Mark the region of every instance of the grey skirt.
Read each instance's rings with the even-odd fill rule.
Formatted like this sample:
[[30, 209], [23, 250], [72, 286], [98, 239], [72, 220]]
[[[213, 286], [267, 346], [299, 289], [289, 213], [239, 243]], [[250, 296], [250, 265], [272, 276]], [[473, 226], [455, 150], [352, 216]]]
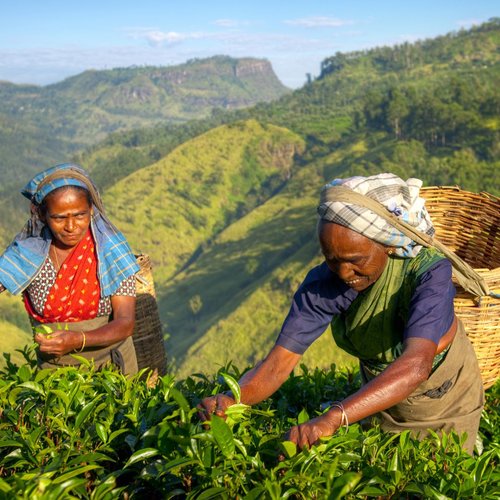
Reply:
[[[430, 429], [439, 432], [448, 432], [453, 430], [460, 434], [467, 432], [467, 438], [463, 447], [472, 455], [477, 435], [481, 416], [484, 405], [484, 390], [479, 367], [473, 347], [466, 335], [462, 322], [458, 321], [457, 332], [445, 358], [435, 371], [406, 399], [394, 406], [377, 414], [376, 418], [380, 423], [382, 429], [389, 432], [399, 432], [405, 430], [411, 430], [413, 434], [421, 438], [425, 437]], [[364, 384], [374, 377], [361, 362], [359, 367]]]

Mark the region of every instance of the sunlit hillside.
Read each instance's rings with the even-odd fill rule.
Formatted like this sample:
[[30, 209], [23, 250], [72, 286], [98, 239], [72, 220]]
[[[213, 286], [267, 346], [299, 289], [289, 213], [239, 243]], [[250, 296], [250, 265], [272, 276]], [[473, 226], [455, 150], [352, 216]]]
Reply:
[[67, 161], [71, 155], [102, 140], [110, 133], [172, 123], [182, 123], [210, 116], [215, 109], [228, 110], [251, 106], [261, 102], [268, 102], [290, 92], [277, 78], [269, 61], [255, 58], [233, 58], [226, 56], [215, 56], [205, 59], [194, 59], [175, 66], [153, 66], [90, 70], [47, 86], [21, 85], [0, 81], [0, 173], [2, 177], [0, 197], [24, 182], [26, 178], [44, 167], [54, 163]]
[[[493, 19], [483, 25], [426, 41], [331, 56], [323, 61], [319, 77], [280, 99], [241, 110], [215, 110], [204, 118], [176, 125], [172, 123], [111, 134], [100, 144], [79, 153], [74, 157], [91, 172], [101, 188], [110, 217], [128, 238], [134, 250], [151, 255], [161, 317], [171, 367], [184, 375], [196, 371], [212, 372], [231, 360], [241, 369], [261, 358], [273, 343], [290, 304], [292, 294], [311, 266], [320, 261], [315, 233], [316, 207], [320, 188], [334, 177], [392, 172], [404, 178], [418, 177], [427, 185], [458, 185], [467, 190], [500, 194], [500, 144], [499, 139], [500, 89], [500, 20]], [[313, 365], [344, 364], [352, 361], [340, 355], [327, 334], [304, 358]], [[9, 316], [23, 314], [19, 301], [14, 309], [0, 296], [0, 319], [12, 321]], [[10, 199], [3, 198], [1, 207], [9, 207]]]
[[156, 279], [161, 287], [185, 266], [193, 262], [204, 247], [210, 246], [210, 241], [232, 220], [237, 219], [273, 194], [291, 175], [294, 156], [302, 151], [304, 146], [303, 140], [292, 132], [273, 126], [262, 126], [253, 120], [219, 127], [180, 146], [160, 161], [131, 175], [119, 182], [105, 193], [104, 202], [114, 221], [126, 234], [133, 248], [150, 254], [156, 270]]

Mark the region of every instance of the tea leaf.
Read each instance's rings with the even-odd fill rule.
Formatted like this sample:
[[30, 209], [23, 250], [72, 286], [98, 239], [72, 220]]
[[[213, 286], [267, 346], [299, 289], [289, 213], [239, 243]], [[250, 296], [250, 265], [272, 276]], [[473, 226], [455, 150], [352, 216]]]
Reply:
[[101, 398], [102, 394], [95, 399], [91, 402], [84, 406], [82, 410], [79, 413], [76, 419], [75, 424], [75, 428], [79, 429], [95, 407], [96, 407], [99, 402]]
[[27, 381], [19, 385], [19, 387], [21, 387], [29, 389], [45, 397], [46, 395], [45, 391], [41, 385], [35, 382], [31, 381]]
[[341, 476], [334, 481], [332, 490], [328, 500], [336, 500], [340, 499], [352, 491], [362, 478], [362, 474], [358, 472], [347, 472]]
[[283, 451], [285, 454], [286, 458], [290, 458], [294, 457], [297, 453], [297, 447], [295, 443], [291, 441], [285, 440], [280, 443], [280, 447]]
[[226, 373], [221, 374], [229, 388], [236, 402], [236, 403], [240, 403], [241, 399], [241, 390], [239, 384], [236, 380], [236, 379]]
[[221, 487], [213, 487], [203, 491], [201, 494], [196, 496], [196, 500], [207, 500], [216, 498], [218, 499], [222, 499], [227, 498], [227, 491], [225, 488]]
[[154, 448], [144, 448], [133, 453], [125, 464], [124, 466], [125, 468], [137, 462], [150, 458], [159, 454], [158, 450]]
[[76, 468], [61, 475], [54, 479], [53, 482], [54, 484], [58, 484], [68, 480], [69, 479], [73, 478], [73, 477], [81, 475], [90, 470], [101, 468], [101, 466], [97, 465], [84, 465], [86, 466]]
[[217, 444], [222, 452], [226, 457], [230, 457], [234, 454], [235, 448], [234, 438], [231, 430], [224, 420], [216, 415], [212, 415], [212, 417], [210, 421], [213, 434]]
[[299, 425], [309, 421], [309, 416], [305, 408], [303, 408], [300, 412], [297, 419]]

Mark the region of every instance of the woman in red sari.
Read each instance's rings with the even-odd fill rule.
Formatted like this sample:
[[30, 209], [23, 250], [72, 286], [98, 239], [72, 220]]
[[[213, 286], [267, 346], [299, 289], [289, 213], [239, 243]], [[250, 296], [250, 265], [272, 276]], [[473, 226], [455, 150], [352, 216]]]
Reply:
[[[110, 362], [118, 365], [123, 372], [128, 374], [137, 372], [137, 362], [131, 336], [134, 328], [135, 314], [135, 275], [137, 264], [124, 238], [104, 216], [99, 195], [85, 172], [76, 165], [62, 165], [41, 173], [36, 180], [23, 194], [29, 193], [32, 201], [32, 217], [24, 231], [0, 258], [0, 288], [22, 292], [25, 306], [34, 328], [39, 363], [42, 367], [79, 364], [72, 354], [77, 354], [93, 360], [98, 367]], [[29, 276], [22, 284], [23, 275]], [[21, 277], [15, 274], [21, 269]]]

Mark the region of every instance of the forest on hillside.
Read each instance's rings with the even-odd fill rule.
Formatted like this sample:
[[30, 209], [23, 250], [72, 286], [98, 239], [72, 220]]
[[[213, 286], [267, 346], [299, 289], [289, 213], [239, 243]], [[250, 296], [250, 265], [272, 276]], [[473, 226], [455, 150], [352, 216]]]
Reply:
[[[134, 249], [148, 253], [152, 258], [159, 307], [172, 368], [186, 374], [201, 368], [210, 371], [232, 359], [240, 368], [258, 360], [272, 343], [289, 306], [291, 295], [311, 265], [320, 259], [314, 233], [315, 207], [320, 186], [335, 177], [392, 171], [404, 178], [414, 176], [422, 179], [425, 185], [459, 185], [462, 189], [499, 195], [499, 62], [500, 20], [492, 19], [483, 25], [424, 41], [392, 47], [381, 47], [349, 54], [336, 54], [322, 62], [320, 76], [299, 89], [270, 102], [236, 110], [213, 108], [209, 117], [178, 124], [170, 123], [109, 134], [103, 141], [75, 153], [74, 160], [88, 168], [102, 191], [110, 216], [126, 234]], [[19, 308], [11, 299], [0, 300], [2, 317], [14, 327], [25, 328]], [[18, 229], [24, 212], [19, 211], [0, 223], [4, 240]], [[330, 343], [317, 347], [323, 353], [333, 352]], [[328, 367], [332, 355], [323, 355], [323, 363]], [[10, 196], [0, 201], [9, 204]]]
[[[150, 255], [163, 336], [167, 350], [167, 373], [161, 375], [145, 368], [135, 376], [124, 376], [112, 366], [97, 370], [83, 357], [81, 366], [39, 370], [28, 322], [21, 300], [4, 292], [0, 297], [0, 343], [4, 354], [0, 364], [0, 498], [109, 500], [114, 498], [259, 499], [452, 498], [497, 499], [500, 495], [499, 453], [500, 381], [488, 384], [474, 457], [462, 450], [463, 436], [433, 433], [419, 441], [407, 431], [396, 434], [383, 432], [377, 424], [347, 423], [333, 435], [302, 451], [286, 438], [286, 430], [319, 415], [360, 388], [360, 373], [350, 356], [341, 353], [327, 332], [310, 348], [286, 382], [269, 398], [252, 407], [242, 404], [238, 379], [270, 350], [290, 305], [290, 298], [309, 269], [323, 260], [316, 237], [316, 209], [320, 188], [333, 178], [392, 171], [404, 178], [420, 177], [426, 185], [451, 185], [475, 192], [486, 191], [499, 203], [499, 73], [500, 19], [492, 19], [483, 25], [424, 41], [345, 54], [335, 54], [323, 61], [319, 77], [293, 92], [264, 83], [282, 96], [242, 109], [210, 106], [203, 118], [143, 125], [150, 108], [129, 107], [130, 121], [122, 122], [95, 100], [95, 106], [81, 108], [72, 125], [83, 125], [87, 133], [96, 124], [115, 131], [101, 140], [58, 135], [52, 122], [45, 131], [36, 125], [43, 113], [23, 119], [5, 110], [13, 101], [0, 103], [0, 160], [25, 162], [9, 178], [24, 177], [43, 159], [52, 162], [60, 151], [89, 170], [99, 186], [108, 215], [125, 234], [135, 252]], [[50, 89], [84, 97], [99, 83], [125, 81], [152, 90], [151, 67], [86, 73]], [[14, 202], [21, 196], [7, 182], [0, 191], [0, 243], [7, 244], [25, 219], [28, 207]], [[203, 398], [230, 389], [236, 400], [225, 420], [214, 414], [209, 424], [200, 422], [198, 405]], [[487, 258], [495, 268], [500, 265], [497, 234], [490, 234]], [[0, 84], [0, 98], [40, 91]], [[123, 95], [113, 84], [102, 96], [107, 105]], [[194, 67], [215, 62], [191, 61], [186, 66]], [[446, 231], [458, 230], [446, 219]], [[226, 69], [237, 63], [223, 58]], [[61, 106], [73, 110], [66, 100]]]
[[[395, 144], [409, 145], [411, 174], [421, 176], [427, 184], [459, 184], [463, 189], [480, 190], [487, 189], [497, 195], [500, 191], [498, 180], [493, 174], [498, 158], [499, 75], [498, 56], [499, 20], [495, 18], [480, 26], [427, 41], [392, 47], [385, 47], [349, 54], [338, 54], [323, 61], [320, 76], [302, 88], [274, 102], [228, 113], [218, 109], [213, 110], [211, 118], [178, 126], [156, 127], [111, 136], [103, 143], [85, 152], [80, 158], [95, 167], [95, 176], [101, 170], [112, 171], [116, 176], [126, 175], [153, 162], [183, 142], [219, 125], [252, 118], [261, 122], [284, 126], [301, 135], [308, 143], [305, 155], [297, 159], [298, 163], [309, 162], [360, 136], [373, 137], [375, 142], [386, 147], [377, 147], [377, 154], [363, 158], [360, 163], [366, 170], [381, 170], [381, 160], [392, 160]], [[464, 151], [468, 154], [465, 169], [459, 157]]]
[[20, 85], [0, 81], [0, 172], [3, 178], [0, 193], [2, 198], [26, 178], [38, 171], [40, 165], [62, 162], [75, 153], [102, 140], [110, 133], [143, 128], [159, 124], [179, 124], [209, 116], [213, 108], [230, 110], [270, 101], [290, 92], [277, 78], [268, 60], [253, 58], [233, 58], [226, 56], [214, 56], [206, 59], [192, 59], [181, 65], [158, 67], [151, 66], [120, 68], [99, 71], [89, 70], [48, 86]]

